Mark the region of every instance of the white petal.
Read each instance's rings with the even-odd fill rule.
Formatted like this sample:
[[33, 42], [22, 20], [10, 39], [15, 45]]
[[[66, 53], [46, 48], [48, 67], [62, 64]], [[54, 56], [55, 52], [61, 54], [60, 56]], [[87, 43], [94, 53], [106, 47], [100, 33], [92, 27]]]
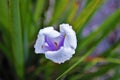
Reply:
[[34, 46], [35, 50], [35, 53], [44, 53], [45, 52], [42, 48], [42, 46], [44, 43], [45, 42], [44, 35], [39, 33], [38, 37]]
[[35, 53], [43, 53], [47, 50], [42, 48], [42, 47], [45, 43], [45, 35], [50, 36], [48, 37], [54, 38], [60, 36], [60, 33], [57, 31], [53, 29], [55, 28], [51, 27], [46, 27], [48, 28], [41, 29], [39, 32], [38, 37], [34, 46], [35, 50]]
[[41, 33], [50, 37], [53, 38], [60, 36], [60, 33], [57, 31], [53, 29], [55, 28], [51, 27], [46, 27], [48, 28], [41, 29], [39, 33], [40, 35]]
[[56, 63], [60, 63], [58, 64], [63, 63], [66, 61], [70, 59], [75, 52], [74, 49], [70, 48], [61, 47], [58, 51], [49, 51], [45, 52], [45, 54], [46, 58], [51, 60]]
[[71, 26], [68, 24], [61, 24], [60, 27], [60, 32], [63, 34], [65, 34], [65, 37], [64, 46], [68, 46], [67, 47], [69, 46], [74, 49], [76, 49], [77, 45], [77, 41], [75, 32], [73, 31], [72, 26]]

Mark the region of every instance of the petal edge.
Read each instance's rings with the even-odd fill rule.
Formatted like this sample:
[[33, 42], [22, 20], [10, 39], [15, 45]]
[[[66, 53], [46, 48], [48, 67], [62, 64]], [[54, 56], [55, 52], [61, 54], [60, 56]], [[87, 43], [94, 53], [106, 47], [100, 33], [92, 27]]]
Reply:
[[69, 46], [74, 49], [76, 49], [77, 45], [77, 41], [75, 31], [71, 28], [73, 27], [68, 24], [61, 24], [60, 27], [60, 31], [61, 33], [66, 35], [65, 38], [65, 43], [64, 41], [65, 46], [69, 47], [67, 46]]
[[61, 64], [59, 63], [64, 63], [66, 61], [70, 59], [75, 52], [74, 49], [70, 48], [61, 47], [58, 51], [49, 51], [45, 52], [45, 56], [46, 58], [51, 60], [56, 63]]

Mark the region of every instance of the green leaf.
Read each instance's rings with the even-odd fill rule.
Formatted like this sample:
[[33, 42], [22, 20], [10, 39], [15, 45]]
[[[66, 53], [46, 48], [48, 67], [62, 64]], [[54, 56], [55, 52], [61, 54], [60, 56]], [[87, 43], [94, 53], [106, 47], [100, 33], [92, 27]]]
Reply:
[[74, 68], [80, 64], [90, 53], [91, 55], [91, 51], [92, 52], [94, 48], [91, 49], [83, 56], [75, 63], [62, 74], [55, 80], [58, 80], [64, 76]]
[[40, 16], [42, 12], [44, 6], [45, 0], [37, 0], [35, 9], [34, 18], [34, 19], [36, 23], [40, 18]]
[[[118, 40], [116, 40], [118, 41], [111, 46], [110, 47], [110, 48], [105, 51], [100, 55], [104, 57], [108, 57], [114, 56], [112, 54], [116, 48], [119, 48], [120, 44], [120, 39]], [[109, 56], [108, 55], [109, 53]], [[115, 54], [114, 53], [114, 55], [115, 55]]]
[[[92, 42], [94, 42], [93, 45], [95, 43], [96, 45], [95, 41], [96, 43], [98, 39], [99, 41], [98, 42], [102, 40], [105, 36], [107, 36], [110, 31], [111, 31], [116, 27], [118, 26], [116, 26], [120, 21], [120, 19], [117, 17], [120, 17], [120, 10], [118, 9], [115, 13], [110, 16], [106, 21], [103, 21], [105, 22], [101, 25], [100, 26], [97, 30], [93, 31], [87, 38], [80, 42], [81, 44], [78, 43], [78, 46], [76, 52], [77, 50], [77, 53], [81, 50], [85, 48], [87, 46]], [[79, 40], [78, 41], [79, 43]]]
[[[27, 61], [29, 56], [29, 32], [31, 25], [32, 21], [29, 20], [31, 20], [30, 17], [30, 13], [29, 6], [31, 1], [29, 0], [20, 0], [20, 9], [21, 23], [21, 28], [23, 32], [23, 45], [24, 49], [23, 47], [24, 51], [25, 61]], [[27, 4], [29, 5], [26, 5]]]
[[79, 14], [76, 20], [75, 20], [73, 24], [75, 31], [77, 31], [79, 34], [80, 32], [85, 25], [89, 20], [97, 9], [98, 9], [101, 4], [102, 4], [103, 0], [92, 0], [83, 10], [80, 14], [80, 16]]
[[72, 5], [71, 6], [68, 18], [67, 17], [67, 22], [70, 24], [72, 24], [72, 21], [76, 15], [77, 12], [79, 8], [79, 4], [78, 6], [77, 2], [74, 1]]
[[105, 74], [106, 73], [110, 70], [116, 67], [118, 64], [109, 64], [99, 67], [97, 71], [92, 73], [86, 74], [83, 73], [82, 75], [84, 75], [79, 79], [82, 80], [91, 80], [96, 77], [98, 77]]
[[72, 1], [68, 3], [69, 5], [69, 7], [68, 5], [64, 11], [63, 10], [62, 16], [57, 19], [56, 23], [59, 24], [64, 23], [68, 23], [67, 20], [70, 15], [70, 14], [73, 9], [73, 5], [74, 7], [75, 1], [74, 0], [70, 0]]
[[7, 29], [9, 24], [8, 19], [8, 9], [7, 0], [0, 0], [0, 23]]
[[4, 45], [0, 42], [0, 49], [5, 55], [10, 62], [14, 61], [13, 60], [12, 58], [13, 56], [11, 54], [10, 50]]
[[57, 20], [61, 15], [67, 6], [68, 5], [65, 5], [69, 3], [67, 2], [71, 0], [56, 0], [55, 8], [54, 9], [52, 17], [49, 23], [49, 25], [51, 25], [57, 21]]
[[11, 25], [10, 25], [12, 29], [12, 35], [11, 33], [12, 37], [11, 35], [12, 44], [11, 42], [13, 52], [13, 56], [15, 57], [13, 57], [14, 61], [15, 70], [19, 79], [19, 80], [23, 80], [24, 78], [24, 57], [23, 48], [22, 33], [21, 24], [20, 13], [19, 4], [19, 0], [10, 0], [10, 19]]
[[[120, 17], [120, 10], [117, 10], [114, 14], [109, 17], [100, 27], [101, 28], [99, 28], [94, 32], [90, 34], [92, 35], [88, 36], [90, 37], [86, 39], [90, 39], [86, 41], [88, 42], [92, 42], [90, 41], [92, 40], [96, 37], [98, 37], [97, 34], [105, 34], [101, 36], [100, 36], [96, 42], [94, 42], [94, 45], [90, 46], [92, 47], [88, 49], [87, 52], [88, 53], [86, 53], [74, 64], [69, 68], [61, 75], [57, 78], [57, 80], [61, 78], [67, 74], [69, 72], [83, 61], [91, 52], [94, 48], [107, 34], [113, 29], [114, 29], [120, 20], [118, 17]], [[83, 47], [84, 46], [80, 47], [80, 44], [77, 49], [78, 51], [75, 53], [79, 53], [81, 49], [82, 47], [82, 49], [86, 47], [85, 46]], [[110, 26], [111, 26], [111, 28], [107, 27]], [[85, 43], [87, 42], [85, 41], [84, 41]]]

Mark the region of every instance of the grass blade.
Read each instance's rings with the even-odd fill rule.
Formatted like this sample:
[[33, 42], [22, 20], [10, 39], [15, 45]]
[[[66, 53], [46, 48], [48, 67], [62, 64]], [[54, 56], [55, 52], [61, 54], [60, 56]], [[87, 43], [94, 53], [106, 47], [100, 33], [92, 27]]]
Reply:
[[36, 23], [39, 19], [42, 12], [44, 6], [45, 0], [37, 0], [35, 9], [34, 18], [34, 19]]
[[[105, 35], [106, 35], [112, 30], [116, 27], [118, 26], [115, 26], [119, 23], [120, 19], [117, 17], [120, 17], [120, 10], [119, 9], [107, 19], [98, 29], [90, 34], [87, 38], [82, 41], [81, 40], [81, 44], [78, 43], [78, 46], [76, 51], [78, 52], [82, 49], [85, 48], [89, 43], [90, 45], [90, 42], [94, 41], [94, 40], [102, 38], [100, 37], [105, 37]], [[77, 33], [77, 35], [78, 35], [78, 34]], [[100, 36], [100, 34], [101, 34], [101, 35]], [[99, 35], [99, 38], [98, 37]], [[79, 40], [78, 41], [79, 43]]]
[[7, 0], [0, 0], [0, 23], [7, 29], [9, 24], [8, 21], [8, 9]]
[[[28, 33], [30, 25], [31, 25], [29, 19], [30, 11], [29, 10], [29, 6], [30, 1], [26, 0], [20, 0], [20, 9], [21, 15], [20, 13], [21, 19], [21, 24], [22, 28], [21, 26], [23, 33], [23, 43], [24, 51], [25, 61], [27, 61], [29, 56], [29, 34]], [[26, 5], [27, 3], [28, 5]]]
[[[52, 18], [51, 19], [49, 23], [49, 25], [51, 25], [57, 21], [57, 20], [65, 9], [65, 7], [68, 5], [65, 5], [69, 3], [67, 2], [71, 0], [56, 0], [56, 4], [55, 7]], [[62, 5], [62, 6], [61, 7], [61, 5]]]
[[94, 13], [99, 7], [102, 3], [104, 1], [100, 0], [92, 0], [85, 8], [80, 14], [76, 20], [75, 20], [73, 25], [75, 30], [78, 32], [80, 32], [84, 26], [88, 21]]
[[11, 35], [12, 45], [13, 54], [14, 58], [13, 56], [14, 62], [14, 64], [17, 75], [20, 80], [23, 80], [24, 78], [24, 58], [23, 49], [22, 34], [21, 23], [20, 16], [19, 1], [20, 0], [10, 0], [10, 18], [12, 30], [12, 37]]
[[[108, 18], [105, 23], [102, 24], [101, 27], [98, 29], [98, 31], [96, 32], [98, 34], [98, 33], [100, 34], [99, 31], [103, 31], [101, 33], [104, 33], [105, 35], [103, 35], [94, 43], [94, 45], [92, 45], [92, 47], [87, 51], [87, 53], [82, 57], [74, 64], [61, 75], [57, 79], [57, 80], [63, 77], [64, 76], [70, 71], [71, 71], [73, 68], [76, 67], [80, 62], [82, 62], [91, 52], [94, 49], [95, 45], [97, 45], [110, 32], [110, 30], [116, 27], [116, 24], [118, 24], [118, 22], [120, 21], [120, 19], [117, 18], [120, 17], [120, 10], [117, 10], [111, 17]], [[81, 49], [79, 45], [77, 49], [78, 51], [76, 53], [79, 53], [79, 52]], [[93, 38], [93, 36], [96, 37], [96, 34], [90, 36]], [[109, 26], [110, 25], [111, 27], [110, 29], [107, 27], [106, 26]], [[107, 32], [106, 29], [108, 29]], [[104, 28], [102, 28], [103, 26]], [[82, 49], [83, 49], [83, 46]], [[111, 23], [111, 24], [110, 24]], [[106, 27], [106, 28], [105, 28]], [[102, 29], [101, 28], [102, 28]], [[102, 30], [103, 29], [103, 30]], [[89, 42], [89, 41], [88, 41]], [[91, 42], [91, 41], [90, 41]], [[85, 48], [85, 47], [84, 47]]]
[[91, 49], [83, 56], [74, 64], [69, 68], [55, 80], [58, 80], [64, 76], [74, 68], [78, 65], [90, 54], [92, 53], [90, 52], [92, 52], [94, 48]]

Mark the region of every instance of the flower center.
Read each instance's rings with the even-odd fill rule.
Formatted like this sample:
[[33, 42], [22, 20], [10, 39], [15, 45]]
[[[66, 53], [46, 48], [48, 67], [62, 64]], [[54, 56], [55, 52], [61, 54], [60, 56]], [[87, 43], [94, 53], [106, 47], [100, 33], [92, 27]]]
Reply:
[[60, 49], [64, 44], [65, 35], [61, 35], [59, 36], [54, 38], [47, 36], [45, 36], [45, 44], [41, 47], [44, 49], [48, 51], [56, 51]]

